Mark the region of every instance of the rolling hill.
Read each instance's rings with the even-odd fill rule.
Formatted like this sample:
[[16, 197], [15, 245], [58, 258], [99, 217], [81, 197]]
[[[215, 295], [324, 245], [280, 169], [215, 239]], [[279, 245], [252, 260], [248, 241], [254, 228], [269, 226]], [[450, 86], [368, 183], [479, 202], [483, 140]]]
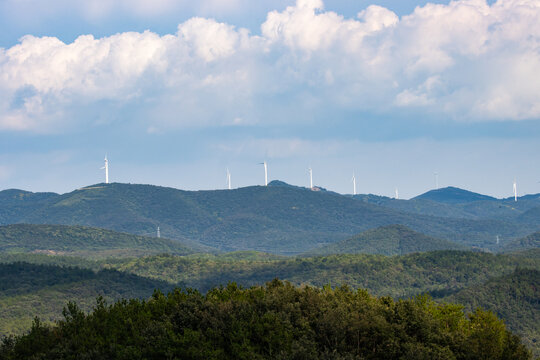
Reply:
[[[328, 191], [317, 191], [291, 186], [256, 186], [230, 190], [198, 191], [187, 191], [148, 185], [115, 184], [100, 184], [61, 195], [30, 195], [26, 192], [10, 190], [7, 195], [0, 192], [0, 197], [10, 197], [9, 203], [0, 205], [0, 218], [4, 224], [22, 223], [78, 225], [97, 227], [135, 234], [153, 233], [159, 225], [164, 237], [179, 240], [187, 244], [196, 243], [226, 251], [253, 250], [285, 254], [296, 254], [345, 239], [363, 231], [385, 225], [402, 224], [416, 231], [432, 236], [482, 248], [494, 248], [496, 234], [506, 241], [524, 236], [538, 230], [537, 226], [502, 220], [474, 220], [459, 218], [446, 218], [405, 212], [357, 200]], [[33, 200], [35, 205], [28, 206]]]
[[402, 225], [389, 225], [366, 231], [348, 239], [316, 249], [309, 251], [304, 255], [313, 256], [335, 254], [356, 254], [360, 253], [385, 255], [389, 256], [394, 255], [402, 255], [417, 252], [423, 252], [439, 250], [466, 250], [467, 247], [450, 241], [437, 239], [414, 231]]
[[10, 264], [0, 264], [0, 335], [19, 334], [29, 329], [34, 316], [39, 316], [42, 321], [49, 322], [62, 318], [62, 310], [68, 301], [76, 301], [84, 311], [90, 311], [96, 302], [96, 298], [100, 295], [109, 302], [125, 298], [138, 298], [145, 299], [151, 296], [155, 289], [159, 288], [165, 291], [172, 289], [172, 285], [161, 281], [148, 279], [131, 274], [127, 274], [111, 270], [103, 270], [96, 272], [84, 269], [51, 265], [39, 265], [19, 262]]
[[102, 262], [102, 266], [143, 276], [175, 283], [183, 282], [190, 287], [205, 291], [215, 286], [233, 281], [243, 286], [262, 284], [275, 278], [287, 280], [297, 285], [307, 284], [321, 287], [329, 284], [334, 285], [346, 284], [354, 288], [365, 288], [377, 295], [399, 298], [414, 296], [423, 293], [430, 293], [435, 297], [442, 297], [472, 285], [481, 284], [490, 278], [510, 273], [518, 266], [540, 269], [540, 259], [509, 255], [497, 255], [467, 251], [436, 251], [388, 257], [380, 255], [356, 254], [344, 254], [314, 257], [277, 259], [267, 258], [244, 259], [232, 258], [225, 254], [180, 256], [160, 255], [110, 262]]
[[136, 256], [164, 253], [183, 255], [194, 253], [193, 249], [177, 241], [154, 237], [145, 237], [124, 233], [120, 233], [109, 230], [80, 226], [54, 225], [16, 224], [12, 225], [0, 226], [0, 252], [9, 253], [38, 253], [56, 255], [64, 255], [90, 257], [92, 258]]
[[[22, 329], [30, 324], [32, 314], [40, 315], [45, 320], [55, 319], [53, 313], [69, 300], [82, 301], [86, 309], [93, 304], [96, 294], [110, 295], [108, 299], [141, 289], [138, 296], [143, 297], [152, 286], [167, 288], [168, 284], [181, 284], [184, 289], [187, 285], [204, 292], [215, 286], [233, 281], [242, 286], [260, 285], [277, 277], [291, 282], [296, 285], [312, 285], [318, 287], [348, 285], [355, 289], [364, 288], [379, 296], [390, 296], [394, 298], [409, 298], [418, 294], [429, 293], [435, 298], [444, 300], [450, 295], [475, 294], [476, 290], [495, 279], [512, 275], [517, 267], [540, 270], [540, 257], [520, 255], [534, 250], [529, 250], [519, 254], [493, 254], [467, 251], [440, 251], [393, 256], [359, 254], [336, 255], [307, 258], [289, 258], [251, 252], [220, 254], [197, 254], [178, 256], [164, 254], [135, 258], [89, 260], [80, 258], [60, 256], [46, 256], [42, 254], [0, 254], [0, 287], [0, 318], [6, 318], [5, 327]], [[507, 310], [516, 309], [513, 314], [501, 313], [502, 319], [529, 316], [528, 307], [521, 307], [510, 301]], [[487, 308], [490, 303], [478, 301], [461, 300], [469, 307], [479, 305]], [[492, 298], [513, 296], [511, 291], [501, 288], [502, 294], [495, 293]], [[95, 270], [72, 269], [74, 265]], [[130, 279], [127, 274], [137, 275], [143, 278]], [[19, 323], [14, 319], [23, 315], [24, 322]], [[119, 272], [108, 272], [99, 270], [116, 270]], [[520, 330], [512, 325], [511, 330]]]
[[520, 335], [528, 346], [532, 348], [536, 356], [540, 356], [540, 271], [533, 269], [519, 269], [512, 273], [491, 279], [484, 284], [472, 286], [443, 299], [449, 302], [456, 302], [465, 305], [466, 309], [470, 312], [479, 307], [496, 313], [499, 317], [503, 318], [510, 329]]
[[517, 252], [532, 249], [540, 249], [540, 232], [537, 232], [522, 238], [514, 240], [504, 246], [501, 251], [506, 252]]

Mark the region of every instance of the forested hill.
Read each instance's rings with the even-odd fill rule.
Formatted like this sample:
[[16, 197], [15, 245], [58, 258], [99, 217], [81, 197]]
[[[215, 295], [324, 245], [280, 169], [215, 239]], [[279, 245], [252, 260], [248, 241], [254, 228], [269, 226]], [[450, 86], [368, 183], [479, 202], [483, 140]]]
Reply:
[[540, 356], [540, 271], [533, 269], [519, 269], [511, 274], [491, 279], [484, 284], [472, 286], [444, 299], [450, 302], [457, 302], [464, 305], [469, 312], [481, 307], [486, 310], [492, 311], [505, 320], [507, 326], [520, 335], [524, 340], [534, 351], [536, 356]]
[[90, 270], [71, 267], [64, 267], [53, 265], [41, 265], [19, 262], [8, 264], [0, 264], [0, 341], [3, 334], [20, 334], [29, 330], [34, 317], [38, 316], [42, 321], [49, 322], [60, 319], [63, 307], [70, 301], [76, 301], [83, 310], [89, 311], [95, 303], [96, 296], [100, 295], [109, 301], [113, 301], [125, 298], [139, 298], [146, 299], [151, 296], [155, 289], [159, 288], [163, 291], [171, 290], [173, 286], [163, 281], [149, 279], [112, 270], [103, 270], [96, 272]]
[[454, 359], [527, 360], [533, 358], [519, 338], [507, 331], [503, 322], [490, 313], [479, 310], [469, 317], [465, 316], [458, 305], [437, 304], [424, 297], [396, 302], [387, 297], [377, 298], [362, 290], [353, 291], [345, 287], [334, 289], [327, 287], [320, 289], [308, 287], [296, 288], [289, 284], [275, 280], [265, 286], [242, 289], [233, 283], [224, 288], [216, 288], [204, 295], [194, 292], [177, 290], [166, 296], [156, 292], [150, 301], [124, 301], [111, 305], [99, 300], [94, 311], [87, 315], [74, 304], [70, 304], [65, 312], [65, 319], [52, 328], [35, 322], [29, 334], [15, 339], [7, 339], [0, 347], [0, 358], [8, 360], [28, 358], [39, 359], [150, 359], [374, 359]]
[[0, 197], [7, 198], [8, 202], [0, 204], [0, 220], [3, 224], [20, 223], [80, 225], [98, 227], [136, 234], [154, 233], [159, 225], [164, 237], [194, 242], [227, 251], [242, 250], [253, 250], [293, 254], [348, 238], [363, 231], [385, 225], [401, 224], [428, 235], [459, 242], [468, 246], [491, 248], [495, 246], [495, 236], [499, 234], [505, 242], [523, 236], [538, 230], [536, 226], [500, 220], [479, 220], [453, 219], [402, 212], [357, 200], [328, 191], [313, 191], [303, 188], [287, 186], [249, 187], [233, 190], [199, 191], [184, 191], [156, 186], [123, 184], [100, 184], [61, 195], [39, 195], [11, 190], [7, 193], [0, 193]]
[[183, 255], [194, 253], [193, 249], [179, 242], [162, 238], [141, 236], [124, 233], [120, 233], [109, 230], [80, 226], [51, 225], [15, 224], [13, 225], [0, 226], [0, 252], [9, 253], [27, 252], [34, 253], [41, 253], [55, 255], [66, 255], [90, 257], [94, 258], [99, 257], [137, 256], [164, 253]]
[[509, 243], [505, 245], [502, 251], [507, 252], [514, 252], [526, 250], [531, 249], [535, 249], [540, 248], [540, 231], [522, 238], [514, 240]]
[[423, 252], [439, 250], [466, 250], [467, 247], [450, 241], [433, 238], [414, 231], [402, 225], [389, 225], [366, 231], [351, 238], [316, 249], [312, 250], [305, 254], [310, 256], [334, 254], [352, 254], [363, 253], [367, 254], [396, 255], [402, 255], [415, 252]]

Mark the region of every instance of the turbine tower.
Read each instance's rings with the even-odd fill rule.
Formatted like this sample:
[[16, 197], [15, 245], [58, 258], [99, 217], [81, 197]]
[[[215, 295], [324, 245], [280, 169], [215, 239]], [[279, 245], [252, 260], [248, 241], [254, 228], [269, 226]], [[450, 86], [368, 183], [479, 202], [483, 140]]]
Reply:
[[516, 203], [517, 201], [517, 185], [516, 180], [515, 178], [513, 183], [513, 187], [514, 199]]
[[356, 192], [356, 180], [354, 172], [353, 173], [352, 179], [353, 187], [353, 195], [354, 195], [358, 194]]
[[108, 184], [109, 182], [109, 178], [108, 161], [107, 156], [106, 154], [104, 161], [104, 166], [100, 169], [104, 169], [105, 171], [105, 183]]
[[399, 199], [399, 194], [397, 186], [395, 189], [395, 199]]
[[232, 186], [231, 185], [231, 175], [228, 168], [226, 170], [226, 176], [228, 188], [228, 190], [231, 190]]
[[265, 177], [265, 186], [269, 185], [268, 184], [268, 166], [266, 161], [262, 162], [264, 163], [258, 163], [264, 165]]
[[160, 238], [160, 228], [158, 225], [157, 230], [157, 238]]
[[311, 166], [308, 170], [310, 178], [310, 189], [313, 189], [313, 179], [312, 174], [312, 170]]

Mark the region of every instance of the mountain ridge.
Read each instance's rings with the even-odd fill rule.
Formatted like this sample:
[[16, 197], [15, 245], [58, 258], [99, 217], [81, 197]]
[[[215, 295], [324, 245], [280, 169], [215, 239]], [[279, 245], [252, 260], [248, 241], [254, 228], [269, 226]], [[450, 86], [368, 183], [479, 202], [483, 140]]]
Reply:
[[21, 223], [79, 225], [103, 228], [138, 235], [153, 232], [160, 226], [163, 237], [217, 248], [224, 251], [253, 250], [285, 254], [296, 254], [350, 237], [357, 233], [384, 225], [401, 224], [427, 235], [482, 248], [491, 248], [495, 246], [495, 236], [500, 235], [506, 242], [537, 230], [534, 225], [518, 224], [511, 219], [481, 219], [447, 218], [398, 210], [367, 202], [328, 191], [317, 191], [291, 186], [253, 186], [230, 190], [187, 191], [150, 185], [112, 183], [91, 185], [62, 195], [24, 196], [24, 207], [12, 192], [11, 204], [0, 205], [0, 224]]

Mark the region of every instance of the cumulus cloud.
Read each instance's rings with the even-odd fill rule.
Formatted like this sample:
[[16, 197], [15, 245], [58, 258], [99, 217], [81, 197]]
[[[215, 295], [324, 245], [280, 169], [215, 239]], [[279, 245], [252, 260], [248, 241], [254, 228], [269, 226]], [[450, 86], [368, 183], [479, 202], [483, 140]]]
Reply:
[[[484, 0], [457, 0], [445, 5], [428, 4], [401, 18], [386, 8], [373, 5], [361, 11], [352, 19], [325, 10], [322, 0], [297, 0], [297, 5], [269, 13], [258, 34], [210, 19], [196, 17], [180, 24], [176, 33], [162, 36], [149, 31], [141, 33], [128, 32], [97, 39], [86, 34], [67, 44], [56, 38], [26, 36], [15, 46], [0, 50], [0, 130], [54, 131], [93, 122], [105, 116], [113, 121], [127, 108], [137, 108], [137, 115], [147, 122], [147, 128], [166, 128], [172, 126], [214, 126], [235, 123], [237, 118], [248, 124], [285, 121], [289, 116], [304, 122], [323, 109], [329, 113], [337, 109], [390, 114], [398, 117], [402, 108], [440, 118], [473, 121], [536, 119], [540, 117], [540, 15], [540, 2], [533, 0], [500, 0], [490, 6]], [[171, 6], [169, 1], [161, 0], [161, 7]], [[96, 0], [90, 4], [103, 4]]]

